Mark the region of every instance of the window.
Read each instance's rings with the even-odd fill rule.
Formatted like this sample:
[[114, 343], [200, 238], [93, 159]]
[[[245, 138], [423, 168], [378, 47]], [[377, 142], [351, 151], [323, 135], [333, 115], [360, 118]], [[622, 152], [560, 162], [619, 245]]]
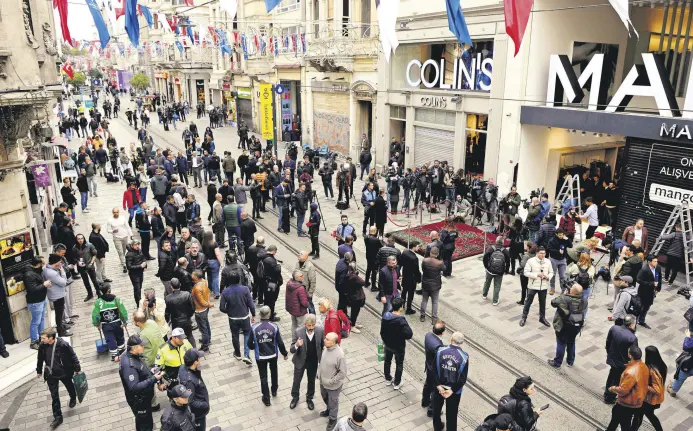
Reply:
[[391, 119], [400, 120], [406, 120], [406, 107], [402, 106], [391, 106], [390, 109], [390, 117]]
[[427, 109], [416, 109], [415, 116], [415, 121], [422, 122], [438, 124], [453, 127], [455, 126], [456, 113], [441, 110]]
[[488, 116], [480, 114], [468, 114], [467, 119], [465, 141], [466, 152], [465, 159], [465, 171], [469, 173], [483, 174], [485, 158]]
[[277, 13], [283, 13], [292, 11], [297, 10], [300, 8], [300, 0], [283, 0], [276, 9]]

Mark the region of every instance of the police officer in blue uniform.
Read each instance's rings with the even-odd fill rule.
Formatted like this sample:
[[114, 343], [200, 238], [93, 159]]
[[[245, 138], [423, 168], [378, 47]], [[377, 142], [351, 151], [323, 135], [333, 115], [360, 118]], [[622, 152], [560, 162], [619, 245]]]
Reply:
[[148, 367], [143, 357], [144, 347], [147, 342], [138, 335], [131, 335], [127, 342], [128, 352], [121, 357], [119, 373], [124, 389], [126, 399], [135, 416], [136, 431], [149, 431], [153, 430], [153, 421], [152, 412], [160, 409], [158, 404], [154, 407], [151, 406], [152, 400], [154, 396], [154, 385], [163, 378], [163, 372], [158, 372], [155, 376]]
[[262, 401], [267, 406], [271, 405], [269, 393], [270, 393], [267, 380], [267, 368], [269, 364], [271, 374], [272, 384], [271, 388], [272, 396], [276, 397], [278, 388], [278, 376], [277, 361], [278, 355], [280, 352], [286, 361], [288, 358], [288, 353], [282, 340], [279, 328], [276, 324], [270, 321], [271, 311], [268, 306], [264, 306], [259, 309], [260, 322], [253, 325], [248, 339], [247, 346], [255, 351], [255, 357], [261, 381]]
[[443, 405], [446, 404], [447, 430], [457, 430], [457, 418], [462, 389], [467, 380], [469, 365], [469, 355], [460, 348], [465, 336], [460, 332], [455, 332], [451, 338], [450, 345], [439, 348], [435, 360], [435, 370], [433, 377], [436, 390], [433, 391], [433, 421], [434, 431], [442, 431], [446, 425], [441, 422], [440, 417]]

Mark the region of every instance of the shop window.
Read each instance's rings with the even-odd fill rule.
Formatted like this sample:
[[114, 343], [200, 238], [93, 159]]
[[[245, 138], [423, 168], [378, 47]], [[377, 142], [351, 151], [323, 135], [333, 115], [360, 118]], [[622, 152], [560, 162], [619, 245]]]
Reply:
[[455, 126], [456, 113], [441, 110], [425, 109], [417, 109], [415, 113], [415, 121], [422, 122], [438, 124], [453, 127]]
[[390, 109], [390, 118], [393, 119], [402, 120], [406, 120], [406, 107], [402, 106], [391, 106]]
[[479, 114], [468, 114], [467, 118], [465, 140], [466, 153], [465, 158], [465, 171], [469, 173], [479, 174], [483, 174], [487, 136], [487, 128], [488, 116]]

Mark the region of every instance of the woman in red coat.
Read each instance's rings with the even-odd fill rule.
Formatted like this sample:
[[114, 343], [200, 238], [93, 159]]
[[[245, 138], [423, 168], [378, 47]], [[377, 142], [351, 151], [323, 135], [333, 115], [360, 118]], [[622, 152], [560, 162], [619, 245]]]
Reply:
[[342, 335], [341, 330], [342, 326], [341, 321], [349, 321], [343, 311], [335, 311], [331, 300], [327, 298], [323, 298], [319, 303], [319, 310], [321, 314], [322, 325], [324, 329], [324, 334], [328, 334], [331, 332], [337, 334], [338, 340], [338, 344], [341, 344]]

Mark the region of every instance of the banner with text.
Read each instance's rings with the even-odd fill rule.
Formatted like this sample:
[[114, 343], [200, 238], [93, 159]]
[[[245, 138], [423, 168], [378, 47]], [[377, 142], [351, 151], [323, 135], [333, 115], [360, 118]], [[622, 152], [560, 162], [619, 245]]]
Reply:
[[272, 84], [260, 84], [260, 97], [261, 119], [261, 125], [262, 137], [265, 139], [274, 139], [274, 124], [272, 100]]

